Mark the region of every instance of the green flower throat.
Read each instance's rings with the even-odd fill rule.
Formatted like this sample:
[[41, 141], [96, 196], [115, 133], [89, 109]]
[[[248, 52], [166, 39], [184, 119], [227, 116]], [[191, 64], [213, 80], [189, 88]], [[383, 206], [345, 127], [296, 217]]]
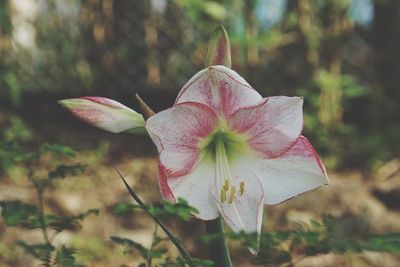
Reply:
[[230, 204], [234, 202], [235, 197], [243, 195], [245, 190], [245, 183], [242, 181], [233, 180], [231, 169], [231, 165], [235, 159], [239, 156], [248, 152], [247, 140], [245, 136], [242, 134], [237, 133], [229, 129], [225, 121], [220, 120], [217, 126], [210, 135], [199, 142], [199, 146], [201, 153], [201, 160], [206, 160], [215, 166], [215, 177], [216, 179], [215, 184], [216, 188], [219, 193], [220, 202], [222, 203], [226, 202]]
[[199, 146], [201, 153], [201, 158], [211, 160], [215, 162], [217, 158], [221, 156], [226, 157], [230, 161], [234, 159], [238, 155], [246, 153], [248, 150], [247, 139], [245, 135], [235, 132], [228, 128], [226, 121], [220, 120], [213, 132], [205, 138], [199, 142]]

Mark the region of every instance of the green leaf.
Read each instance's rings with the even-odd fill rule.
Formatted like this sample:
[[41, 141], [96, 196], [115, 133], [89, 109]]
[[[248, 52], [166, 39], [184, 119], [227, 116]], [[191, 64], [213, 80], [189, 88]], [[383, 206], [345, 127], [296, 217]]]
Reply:
[[215, 65], [223, 65], [231, 69], [231, 48], [229, 38], [227, 33], [224, 27], [220, 24], [214, 31], [211, 35], [208, 45], [208, 48], [205, 61], [205, 66], [208, 67]]
[[117, 204], [113, 206], [112, 211], [113, 213], [118, 215], [130, 213], [136, 209], [140, 209], [140, 206], [138, 205], [126, 203], [117, 203]]
[[98, 216], [96, 215], [100, 214], [98, 209], [89, 209], [88, 211], [81, 213], [77, 215], [70, 216], [66, 216], [46, 215], [45, 218], [45, 225], [51, 227], [59, 232], [63, 231], [64, 230], [75, 230], [79, 228], [80, 228], [80, 221], [84, 220], [87, 216], [94, 215]]
[[0, 141], [0, 159], [3, 161], [9, 161], [13, 163], [13, 164], [18, 163], [26, 163], [34, 161], [37, 157], [38, 156], [36, 152], [27, 149], [18, 144], [15, 140], [11, 141]]
[[1, 210], [1, 214], [7, 226], [14, 226], [22, 224], [26, 224], [35, 218], [39, 218], [40, 211], [35, 205], [23, 203], [19, 201], [1, 201], [0, 204]]
[[71, 148], [70, 147], [58, 144], [48, 144], [46, 143], [41, 145], [40, 150], [43, 153], [51, 153], [62, 156], [70, 157], [74, 157], [76, 156], [76, 152]]
[[112, 236], [111, 239], [114, 242], [120, 245], [122, 245], [131, 249], [135, 249], [136, 250], [140, 253], [142, 257], [146, 259], [153, 258], [160, 258], [168, 251], [165, 249], [155, 249], [151, 250], [144, 247], [140, 244], [134, 241], [129, 239]]
[[43, 244], [33, 244], [33, 245], [25, 243], [24, 241], [19, 240], [18, 239], [17, 244], [23, 248], [25, 252], [26, 253], [37, 259], [41, 260], [44, 264], [46, 266], [50, 266], [51, 260], [51, 254], [54, 250], [53, 246], [47, 243]]
[[55, 258], [55, 264], [59, 267], [79, 267], [83, 265], [78, 265], [76, 262], [74, 255], [76, 253], [74, 249], [68, 248], [66, 246], [62, 246], [62, 247], [58, 249]]
[[363, 249], [371, 251], [386, 252], [394, 253], [396, 254], [400, 254], [400, 233], [387, 233], [379, 235], [374, 235], [370, 240], [363, 245]]
[[80, 164], [68, 165], [61, 164], [56, 167], [57, 168], [53, 170], [48, 173], [48, 178], [51, 179], [55, 179], [62, 178], [62, 179], [68, 176], [74, 176], [80, 174], [84, 172], [87, 166], [87, 165]]
[[[197, 212], [197, 209], [188, 205], [187, 201], [181, 198], [178, 198], [177, 202], [173, 203], [169, 201], [157, 202], [150, 205], [144, 205], [144, 207], [149, 213], [156, 217], [161, 219], [164, 218], [175, 218], [177, 217], [183, 220], [188, 221], [194, 215], [192, 214]], [[130, 213], [136, 210], [144, 208], [138, 205], [126, 203], [117, 203], [112, 209], [113, 213], [118, 215]]]
[[226, 234], [228, 237], [234, 240], [239, 240], [242, 244], [242, 245], [251, 249], [255, 251], [258, 251], [259, 249], [260, 240], [260, 236], [257, 232], [251, 233], [247, 233], [243, 231], [241, 231], [237, 233], [233, 232], [230, 232]]
[[[30, 204], [26, 204], [19, 201], [2, 201], [0, 204], [2, 216], [8, 226], [23, 226], [32, 229], [41, 228], [42, 224], [39, 209], [35, 206]], [[71, 216], [61, 216], [50, 214], [44, 214], [44, 227], [51, 227], [59, 232], [66, 229], [73, 230], [77, 230], [80, 226], [79, 221], [81, 221], [90, 215], [98, 215], [99, 210], [95, 209], [91, 209], [86, 212]]]
[[178, 266], [186, 266], [188, 265], [192, 267], [212, 267], [214, 266], [214, 262], [210, 260], [199, 259], [197, 258], [192, 258], [187, 260], [181, 259], [183, 258], [178, 258], [177, 260]]
[[259, 254], [251, 259], [251, 262], [255, 264], [271, 264], [278, 265], [291, 262], [291, 256], [289, 252], [283, 250], [275, 249], [272, 249], [268, 250], [264, 250], [259, 252]]
[[178, 198], [176, 203], [173, 203], [168, 201], [164, 201], [160, 203], [156, 203], [152, 205], [147, 207], [148, 211], [153, 215], [156, 217], [161, 218], [171, 218], [178, 217], [183, 220], [188, 221], [193, 215], [191, 214], [199, 212], [195, 208], [188, 205], [187, 201], [181, 198]]

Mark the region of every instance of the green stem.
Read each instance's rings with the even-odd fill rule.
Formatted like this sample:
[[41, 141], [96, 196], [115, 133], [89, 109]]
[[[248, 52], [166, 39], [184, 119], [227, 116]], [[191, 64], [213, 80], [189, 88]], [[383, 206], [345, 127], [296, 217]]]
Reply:
[[117, 172], [123, 181], [128, 191], [134, 200], [139, 204], [140, 208], [148, 214], [163, 230], [168, 237], [178, 250], [182, 256], [185, 260], [190, 260], [191, 256], [190, 255], [182, 245], [180, 240], [173, 235], [168, 229], [159, 219], [149, 212], [144, 203], [132, 189], [118, 170], [117, 171]]
[[50, 244], [49, 238], [48, 237], [46, 225], [45, 220], [44, 204], [43, 197], [43, 193], [39, 190], [41, 189], [36, 189], [37, 194], [38, 198], [39, 205], [40, 219], [40, 224], [44, 239], [47, 244]]
[[216, 267], [232, 267], [232, 263], [226, 241], [224, 235], [223, 225], [221, 217], [217, 217], [219, 218], [213, 220], [205, 221], [205, 229], [207, 234], [213, 237], [211, 241], [208, 245], [210, 259], [214, 261]]
[[[155, 245], [157, 237], [158, 224], [156, 222], [155, 227], [153, 234], [152, 245], [151, 243], [150, 251], [152, 251]], [[149, 256], [147, 259], [147, 265], [148, 267], [152, 267], [152, 257]]]

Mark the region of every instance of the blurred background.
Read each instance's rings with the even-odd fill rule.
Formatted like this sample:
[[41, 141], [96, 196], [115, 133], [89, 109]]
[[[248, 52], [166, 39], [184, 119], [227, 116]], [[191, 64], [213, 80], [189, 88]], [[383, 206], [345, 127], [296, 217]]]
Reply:
[[[0, 201], [15, 200], [36, 203], [35, 189], [29, 181], [29, 169], [12, 155], [17, 146], [33, 150], [45, 143], [63, 144], [77, 151], [76, 157], [66, 161], [85, 164], [87, 172], [56, 182], [44, 195], [45, 211], [61, 214], [75, 214], [90, 208], [99, 208], [100, 214], [82, 223], [79, 232], [64, 231], [53, 242], [66, 243], [77, 249], [79, 263], [91, 266], [119, 266], [124, 262], [133, 266], [139, 262], [136, 255], [126, 255], [109, 243], [109, 236], [119, 234], [149, 244], [154, 230], [145, 215], [113, 216], [111, 207], [120, 201], [130, 200], [115, 171], [117, 167], [147, 202], [159, 201], [156, 166], [156, 151], [148, 138], [125, 134], [113, 135], [83, 124], [57, 105], [57, 100], [88, 95], [102, 96], [114, 99], [136, 109], [134, 94], [138, 93], [156, 112], [172, 105], [181, 87], [195, 73], [203, 68], [208, 39], [215, 27], [223, 23], [231, 39], [233, 68], [264, 96], [277, 95], [304, 95], [304, 132], [324, 160], [331, 178], [331, 185], [281, 205], [265, 208], [264, 231], [274, 231], [294, 228], [293, 224], [307, 224], [312, 220], [324, 220], [325, 216], [334, 216], [346, 235], [362, 230], [368, 233], [400, 232], [400, 104], [400, 0], [245, 0], [169, 0], [118, 1], [114, 0], [0, 0]], [[289, 266], [398, 266], [400, 258], [394, 253], [358, 252], [351, 255], [336, 253], [315, 254]], [[15, 244], [17, 238], [40, 243], [40, 230], [8, 227], [0, 219], [0, 266], [30, 266], [32, 259]], [[191, 229], [201, 233], [203, 225], [195, 220], [187, 224], [171, 220], [171, 224], [183, 237], [190, 250], [200, 257], [205, 257], [204, 250]], [[232, 247], [235, 266], [250, 266], [246, 249], [234, 243]], [[40, 173], [48, 170], [51, 159], [45, 158], [37, 162], [35, 169]]]

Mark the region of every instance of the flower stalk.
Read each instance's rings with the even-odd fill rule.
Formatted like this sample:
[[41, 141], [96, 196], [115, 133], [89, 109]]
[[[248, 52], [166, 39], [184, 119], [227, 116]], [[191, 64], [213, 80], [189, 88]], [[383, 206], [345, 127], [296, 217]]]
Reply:
[[214, 262], [215, 266], [224, 267], [231, 267], [232, 264], [229, 252], [225, 238], [224, 233], [223, 227], [223, 223], [221, 217], [219, 217], [213, 220], [205, 221], [205, 230], [208, 236], [212, 236], [212, 239], [208, 245], [208, 247], [210, 258]]

